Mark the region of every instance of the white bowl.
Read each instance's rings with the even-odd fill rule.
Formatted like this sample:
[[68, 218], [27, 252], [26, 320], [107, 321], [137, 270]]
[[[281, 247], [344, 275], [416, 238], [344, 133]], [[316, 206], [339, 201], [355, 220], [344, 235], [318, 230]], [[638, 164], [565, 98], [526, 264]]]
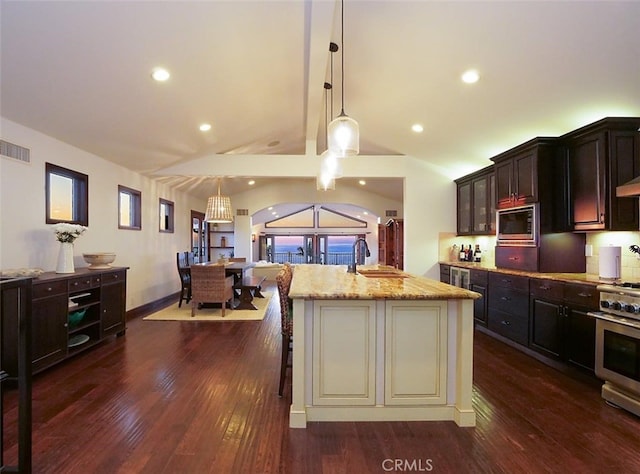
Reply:
[[83, 253], [83, 257], [85, 261], [89, 264], [88, 269], [106, 269], [111, 267], [111, 263], [115, 260], [117, 254], [106, 252], [97, 252], [95, 253]]

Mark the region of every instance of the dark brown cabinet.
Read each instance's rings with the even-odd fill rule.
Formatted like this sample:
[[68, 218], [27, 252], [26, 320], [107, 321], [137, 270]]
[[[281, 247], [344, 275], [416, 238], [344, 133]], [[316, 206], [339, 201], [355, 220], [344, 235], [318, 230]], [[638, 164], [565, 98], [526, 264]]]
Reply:
[[512, 151], [491, 159], [495, 161], [496, 188], [497, 208], [503, 208], [514, 207], [538, 201], [538, 188], [537, 147], [531, 147], [520, 151]]
[[487, 316], [488, 312], [487, 307], [488, 272], [484, 270], [472, 269], [470, 271], [470, 290], [479, 293], [483, 297], [473, 300], [474, 306], [474, 318], [477, 324], [484, 326], [487, 326]]
[[530, 339], [529, 346], [537, 351], [554, 358], [562, 357], [563, 335], [563, 321], [565, 316], [563, 303], [564, 283], [543, 279], [532, 279], [530, 281]]
[[[31, 346], [31, 311], [32, 287], [31, 278], [0, 277], [0, 284], [0, 441], [0, 472], [32, 473], [32, 393]], [[5, 414], [8, 420], [16, 419], [15, 411], [9, 417], [9, 411], [4, 411], [5, 384], [12, 388], [18, 388], [17, 430], [13, 422], [6, 423], [9, 427], [5, 428]], [[16, 465], [6, 465], [4, 443], [12, 442], [17, 441], [18, 456]]]
[[48, 272], [33, 281], [32, 292], [32, 368], [34, 373], [45, 369], [75, 354], [90, 348], [112, 334], [123, 335], [125, 331], [126, 279], [126, 268], [117, 268], [106, 270], [90, 270], [83, 268], [70, 275]]
[[33, 280], [32, 293], [32, 359], [33, 363], [32, 368], [34, 373], [61, 361], [66, 357], [67, 349], [67, 318], [68, 310], [67, 281], [43, 281]]
[[531, 279], [530, 336], [529, 347], [547, 356], [593, 372], [594, 368], [595, 344], [595, 319], [587, 315], [588, 311], [598, 311], [598, 293], [594, 286], [590, 285], [565, 283], [543, 279]]
[[595, 364], [595, 319], [586, 313], [599, 310], [599, 293], [595, 286], [573, 283], [565, 283], [564, 301], [565, 307], [566, 324], [565, 337], [567, 342], [564, 359], [571, 364], [593, 372]]
[[101, 312], [102, 336], [105, 337], [114, 334], [119, 336], [125, 333], [125, 320], [123, 316], [125, 314], [126, 296], [126, 271], [107, 273], [102, 276]]
[[488, 278], [488, 312], [487, 325], [489, 329], [509, 339], [522, 345], [527, 345], [528, 341], [529, 321], [529, 278], [525, 277], [491, 272]]
[[450, 272], [451, 266], [449, 265], [444, 264], [440, 264], [440, 282], [450, 284]]
[[570, 185], [569, 190], [569, 206], [572, 230], [585, 230], [636, 231], [639, 225], [637, 200], [630, 198], [617, 198], [615, 194], [616, 187], [627, 182], [640, 175], [640, 134], [638, 130], [640, 119], [607, 118], [572, 132], [562, 137], [566, 152]]
[[495, 176], [492, 165], [479, 171], [456, 180], [457, 190], [457, 235], [486, 235], [495, 233]]

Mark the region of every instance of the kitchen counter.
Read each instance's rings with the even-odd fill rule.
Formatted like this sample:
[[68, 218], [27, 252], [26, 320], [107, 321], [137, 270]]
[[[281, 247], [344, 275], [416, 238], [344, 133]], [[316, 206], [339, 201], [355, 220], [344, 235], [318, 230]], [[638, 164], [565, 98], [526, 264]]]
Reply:
[[613, 280], [601, 279], [597, 276], [584, 273], [549, 273], [529, 272], [509, 269], [499, 268], [481, 263], [454, 261], [452, 262], [444, 261], [440, 261], [439, 265], [448, 265], [461, 268], [475, 269], [507, 274], [523, 276], [532, 278], [547, 279], [572, 283], [582, 283], [595, 286], [596, 285], [605, 283], [609, 283]]
[[[469, 299], [480, 298], [480, 294], [433, 280], [409, 274], [389, 266], [377, 265], [365, 265], [357, 267], [358, 274], [347, 273], [345, 265], [296, 265], [295, 274], [289, 293], [289, 298], [334, 299], [393, 299], [426, 300]], [[388, 278], [374, 276], [381, 273], [394, 276]]]
[[293, 301], [293, 334], [292, 403], [290, 409], [290, 427], [305, 428], [308, 421], [430, 421], [453, 420], [460, 426], [475, 426], [475, 412], [471, 403], [473, 363], [473, 302], [480, 294], [383, 266], [360, 266], [357, 274], [347, 273], [347, 266], [315, 265], [295, 265], [289, 296]]

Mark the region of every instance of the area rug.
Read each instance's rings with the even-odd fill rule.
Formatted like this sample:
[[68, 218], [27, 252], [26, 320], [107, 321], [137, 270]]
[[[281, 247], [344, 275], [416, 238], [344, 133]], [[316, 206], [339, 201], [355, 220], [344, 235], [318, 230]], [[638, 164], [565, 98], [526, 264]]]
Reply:
[[203, 321], [212, 322], [237, 321], [252, 321], [264, 319], [268, 305], [272, 296], [272, 292], [267, 292], [263, 291], [264, 298], [254, 298], [253, 303], [257, 308], [257, 310], [232, 310], [227, 307], [224, 318], [222, 317], [220, 308], [205, 308], [196, 310], [195, 316], [191, 317], [191, 304], [184, 303], [180, 309], [177, 303], [143, 318], [144, 320], [153, 321], [178, 321], [199, 322]]

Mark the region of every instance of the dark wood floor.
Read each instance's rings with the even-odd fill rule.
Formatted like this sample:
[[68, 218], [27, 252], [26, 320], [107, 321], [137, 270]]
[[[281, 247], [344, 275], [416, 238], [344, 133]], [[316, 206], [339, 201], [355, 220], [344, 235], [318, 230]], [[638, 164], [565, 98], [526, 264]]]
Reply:
[[[265, 321], [210, 323], [150, 322], [136, 319], [129, 322], [127, 336], [110, 341], [82, 355], [35, 377], [34, 388], [33, 464], [35, 473], [380, 473], [389, 472], [516, 473], [559, 472], [565, 473], [640, 472], [640, 418], [604, 404], [597, 384], [575, 380], [483, 334], [475, 334], [474, 406], [477, 410], [477, 427], [461, 429], [451, 422], [310, 423], [306, 430], [288, 428], [289, 395], [281, 400], [277, 395], [280, 343], [278, 301], [273, 297]], [[5, 458], [15, 459], [15, 398], [11, 392], [6, 398]]]

